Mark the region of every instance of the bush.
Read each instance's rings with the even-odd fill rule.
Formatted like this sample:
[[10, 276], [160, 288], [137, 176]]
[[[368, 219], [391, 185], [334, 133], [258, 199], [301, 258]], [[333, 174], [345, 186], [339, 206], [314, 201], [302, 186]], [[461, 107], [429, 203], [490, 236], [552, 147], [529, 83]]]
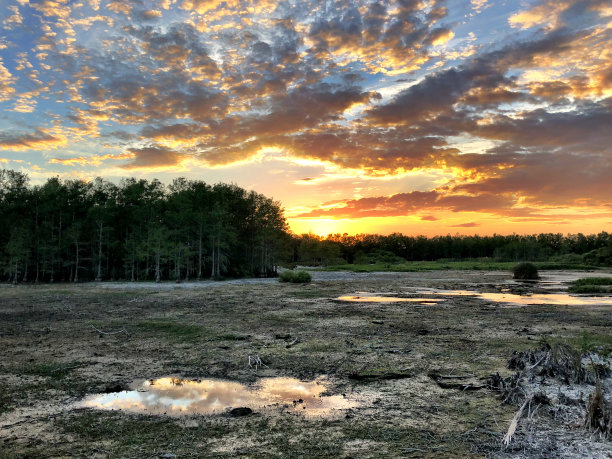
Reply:
[[600, 266], [612, 266], [612, 245], [608, 245], [608, 246], [593, 250], [582, 255], [584, 263], [591, 265]]
[[526, 262], [522, 262], [524, 263], [520, 263], [513, 268], [513, 275], [514, 279], [525, 280], [534, 280], [539, 279], [538, 272], [536, 266], [532, 263]]
[[306, 271], [292, 271], [288, 270], [280, 273], [279, 278], [280, 282], [302, 283], [306, 283], [311, 282], [312, 278], [310, 274]]

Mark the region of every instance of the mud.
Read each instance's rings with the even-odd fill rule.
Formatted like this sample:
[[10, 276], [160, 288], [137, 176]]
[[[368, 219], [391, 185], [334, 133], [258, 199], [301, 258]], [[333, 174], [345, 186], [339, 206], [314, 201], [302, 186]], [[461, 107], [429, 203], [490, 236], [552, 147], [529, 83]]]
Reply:
[[[506, 367], [513, 352], [529, 352], [543, 341], [563, 343], [601, 355], [612, 352], [612, 306], [597, 300], [587, 305], [499, 303], [478, 295], [445, 296], [436, 304], [396, 302], [340, 302], [337, 297], [375, 291], [377, 296], [424, 298], [430, 289], [518, 295], [564, 293], [567, 282], [593, 273], [575, 272], [544, 272], [540, 283], [514, 283], [509, 272], [440, 271], [419, 273], [350, 273], [314, 272], [311, 285], [282, 284], [272, 280], [189, 283], [135, 284], [24, 285], [0, 287], [0, 344], [4, 352], [0, 365], [0, 451], [9, 457], [188, 457], [192, 456], [301, 457], [607, 457], [612, 454], [612, 444], [586, 429], [582, 420], [593, 385], [584, 384], [551, 399], [551, 406], [522, 420], [508, 449], [501, 443], [518, 406], [503, 402], [495, 389], [462, 390], [461, 384], [481, 385], [494, 373], [504, 380], [516, 373]], [[249, 387], [266, 378], [292, 378], [307, 383], [325, 374], [329, 384], [321, 396], [361, 397], [359, 406], [347, 407], [336, 418], [308, 417], [293, 409], [256, 410], [243, 417], [225, 412], [179, 417], [73, 407], [86, 396], [125, 390], [142, 375], [155, 379], [171, 375], [184, 379], [228, 379]], [[564, 409], [565, 399], [577, 400], [571, 412]]]

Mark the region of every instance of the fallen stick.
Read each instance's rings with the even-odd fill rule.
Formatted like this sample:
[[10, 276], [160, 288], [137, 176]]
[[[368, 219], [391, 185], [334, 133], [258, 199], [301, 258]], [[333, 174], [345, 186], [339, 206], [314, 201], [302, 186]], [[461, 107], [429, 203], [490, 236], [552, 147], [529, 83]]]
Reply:
[[440, 379], [465, 379], [474, 378], [475, 376], [474, 374], [458, 375], [452, 375], [448, 374], [450, 375], [437, 375], [437, 378]]
[[124, 333], [127, 335], [129, 335], [125, 327], [122, 327], [120, 330], [112, 332], [105, 332], [99, 329], [93, 325], [90, 325], [94, 330], [101, 334], [108, 335], [113, 335], [117, 334]]
[[532, 397], [528, 397], [530, 398], [526, 399], [513, 418], [511, 422], [507, 432], [503, 439], [503, 443], [507, 448], [511, 441], [517, 427], [520, 419], [526, 406], [532, 401]]

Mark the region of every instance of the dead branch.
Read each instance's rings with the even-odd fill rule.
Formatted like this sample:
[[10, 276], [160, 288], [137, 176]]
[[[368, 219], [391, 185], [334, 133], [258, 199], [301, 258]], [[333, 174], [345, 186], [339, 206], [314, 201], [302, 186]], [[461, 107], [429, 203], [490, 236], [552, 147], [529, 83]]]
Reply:
[[513, 418], [511, 422], [507, 432], [503, 439], [503, 443], [507, 448], [510, 444], [513, 436], [518, 425], [518, 423], [523, 414], [525, 408], [531, 401], [533, 397], [529, 397], [529, 398], [525, 400]]
[[114, 335], [122, 333], [125, 333], [128, 337], [129, 335], [129, 334], [125, 328], [126, 327], [122, 327], [120, 330], [111, 332], [105, 332], [99, 329], [93, 325], [90, 325], [91, 327], [92, 328], [97, 332], [104, 335]]
[[267, 365], [263, 363], [258, 353], [253, 358], [250, 354], [248, 357], [248, 363], [247, 368], [255, 368], [255, 372], [257, 373], [259, 367], [268, 367]]

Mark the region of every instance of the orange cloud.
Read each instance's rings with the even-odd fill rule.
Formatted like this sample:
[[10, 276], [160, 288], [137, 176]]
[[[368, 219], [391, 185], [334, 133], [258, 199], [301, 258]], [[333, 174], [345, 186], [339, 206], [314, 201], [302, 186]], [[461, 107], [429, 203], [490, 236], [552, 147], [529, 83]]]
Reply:
[[52, 158], [48, 163], [55, 164], [60, 164], [69, 166], [78, 165], [82, 166], [89, 165], [97, 166], [101, 165], [103, 161], [110, 160], [115, 160], [132, 159], [136, 156], [132, 153], [122, 153], [120, 154], [111, 154], [91, 156], [84, 156], [72, 158]]

